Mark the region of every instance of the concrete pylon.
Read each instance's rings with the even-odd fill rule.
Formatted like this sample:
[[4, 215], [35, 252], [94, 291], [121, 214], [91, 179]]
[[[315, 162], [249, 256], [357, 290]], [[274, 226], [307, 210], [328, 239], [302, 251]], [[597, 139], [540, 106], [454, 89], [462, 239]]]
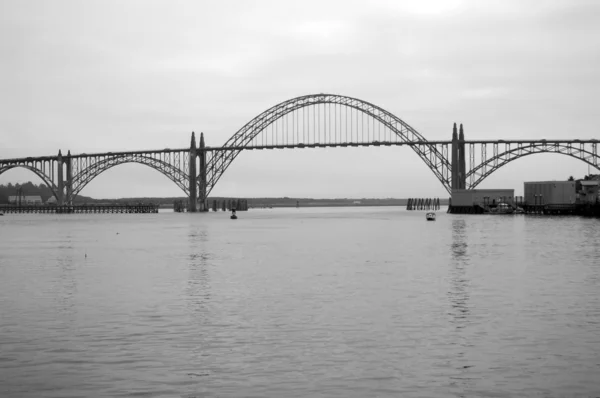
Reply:
[[454, 122], [453, 129], [451, 151], [451, 189], [458, 189], [459, 173], [458, 174], [459, 166], [459, 158], [458, 141], [457, 126]]
[[466, 167], [465, 146], [465, 142], [464, 135], [463, 126], [464, 125], [460, 124], [460, 129], [458, 141], [458, 155], [459, 159], [458, 180], [458, 189], [466, 189]]
[[197, 154], [196, 145], [195, 134], [196, 133], [192, 132], [190, 148], [189, 159], [189, 179], [188, 183], [189, 195], [188, 212], [197, 212], [197, 179], [196, 164]]
[[199, 147], [199, 165], [200, 167], [198, 179], [199, 179], [199, 195], [198, 199], [199, 203], [199, 211], [203, 212], [208, 211], [207, 194], [207, 180], [206, 157], [205, 144], [203, 132], [201, 132]]
[[74, 200], [72, 191], [73, 183], [72, 160], [70, 150], [68, 150], [67, 156], [65, 161], [66, 167], [67, 178], [65, 182], [66, 192], [65, 204], [72, 205]]
[[60, 149], [57, 158], [57, 187], [58, 192], [57, 193], [57, 204], [60, 206], [64, 205], [64, 188], [63, 165], [63, 159], [62, 154]]

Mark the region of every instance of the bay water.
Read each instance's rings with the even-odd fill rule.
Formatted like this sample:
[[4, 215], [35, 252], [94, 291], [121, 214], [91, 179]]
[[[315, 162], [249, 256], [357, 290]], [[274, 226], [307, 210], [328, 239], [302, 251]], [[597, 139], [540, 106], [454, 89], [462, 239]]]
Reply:
[[156, 214], [6, 215], [0, 218], [0, 397], [464, 397], [477, 396], [600, 397], [600, 220], [579, 217], [454, 215], [439, 211], [436, 222], [427, 222], [423, 211], [408, 211], [398, 206], [325, 208], [252, 209], [231, 221], [225, 212], [198, 214], [163, 212]]

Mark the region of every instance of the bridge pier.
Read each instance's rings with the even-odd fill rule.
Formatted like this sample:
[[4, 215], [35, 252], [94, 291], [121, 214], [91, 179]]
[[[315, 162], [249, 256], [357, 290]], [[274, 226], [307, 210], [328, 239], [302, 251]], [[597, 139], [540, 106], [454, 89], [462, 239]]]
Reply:
[[465, 143], [463, 127], [462, 122], [460, 125], [458, 144], [459, 164], [458, 174], [459, 180], [458, 184], [460, 185], [459, 189], [466, 189], [466, 170], [465, 147]]
[[65, 182], [66, 193], [66, 197], [65, 204], [72, 205], [74, 200], [73, 195], [73, 179], [72, 164], [72, 160], [70, 151], [69, 149], [65, 163], [66, 163], [66, 168], [67, 178]]
[[460, 126], [460, 135], [457, 134], [457, 127], [455, 122], [453, 128], [451, 161], [451, 189], [466, 189], [466, 170], [465, 147], [464, 133], [462, 123]]
[[57, 167], [57, 204], [60, 206], [64, 205], [64, 189], [63, 166], [63, 159], [62, 154], [60, 148], [59, 150], [56, 163]]
[[189, 179], [188, 183], [189, 193], [189, 197], [188, 212], [197, 212], [197, 195], [196, 172], [196, 160], [197, 156], [195, 134], [196, 133], [192, 132], [191, 143], [189, 155]]
[[206, 153], [204, 137], [203, 132], [201, 132], [199, 148], [199, 164], [200, 168], [198, 177], [199, 187], [199, 198], [198, 196], [199, 211], [203, 212], [207, 212], [209, 210], [207, 198], [207, 176], [206, 157]]
[[458, 179], [458, 136], [456, 123], [454, 123], [453, 128], [452, 140], [451, 149], [451, 190], [457, 189]]

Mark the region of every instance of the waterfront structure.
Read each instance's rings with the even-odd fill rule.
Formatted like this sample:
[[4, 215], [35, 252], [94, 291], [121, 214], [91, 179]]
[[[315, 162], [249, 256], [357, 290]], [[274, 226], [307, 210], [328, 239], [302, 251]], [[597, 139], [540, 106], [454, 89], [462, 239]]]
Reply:
[[575, 181], [572, 177], [569, 181], [550, 181], [524, 182], [524, 199], [523, 208], [526, 213], [551, 214], [576, 214], [598, 216], [600, 213], [600, 201], [598, 198], [598, 187], [600, 183], [594, 176], [588, 176], [584, 179]]
[[581, 189], [578, 193], [580, 200], [581, 204], [587, 204], [594, 205], [600, 203], [600, 196], [599, 192], [600, 188], [600, 180], [580, 180]]
[[527, 205], [543, 205], [563, 207], [573, 206], [577, 203], [576, 181], [539, 181], [537, 182], [524, 182], [524, 200]]
[[408, 124], [388, 111], [363, 100], [334, 94], [315, 94], [295, 98], [282, 102], [268, 109], [245, 124], [222, 147], [208, 147], [202, 132], [197, 146], [194, 132], [189, 148], [148, 150], [86, 154], [71, 154], [70, 149], [65, 156], [60, 149], [57, 156], [32, 157], [0, 160], [0, 174], [15, 167], [25, 168], [38, 175], [53, 192], [59, 205], [72, 204], [73, 198], [83, 190], [87, 184], [103, 172], [117, 165], [134, 162], [154, 168], [172, 180], [189, 198], [188, 211], [208, 211], [208, 196], [231, 163], [243, 150], [290, 149], [360, 146], [408, 146], [416, 153], [449, 193], [456, 189], [473, 189], [494, 171], [518, 158], [539, 153], [556, 153], [574, 157], [599, 170], [598, 139], [466, 140], [462, 124], [458, 132], [455, 123], [451, 141], [429, 141]]
[[0, 205], [0, 213], [42, 213], [55, 214], [104, 213], [102, 214], [111, 213], [129, 214], [136, 213], [158, 213], [159, 205], [155, 204], [140, 204], [133, 205], [106, 205], [102, 204], [66, 205], [59, 206], [57, 205], [46, 205], [28, 206]]
[[504, 203], [512, 207], [515, 207], [514, 189], [475, 189], [471, 190], [463, 189], [452, 189], [451, 205], [449, 207], [449, 212], [454, 213], [481, 213], [487, 210], [491, 207], [495, 207], [501, 203]]
[[440, 210], [440, 202], [439, 198], [408, 198], [406, 205], [406, 210]]

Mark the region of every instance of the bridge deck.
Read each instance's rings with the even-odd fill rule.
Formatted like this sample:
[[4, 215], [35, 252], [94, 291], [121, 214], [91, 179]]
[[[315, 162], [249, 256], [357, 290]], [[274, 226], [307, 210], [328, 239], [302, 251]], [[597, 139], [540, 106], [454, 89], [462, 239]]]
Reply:
[[[342, 147], [390, 146], [446, 145], [450, 145], [453, 141], [443, 140], [427, 141], [414, 141], [410, 142], [400, 141], [376, 141], [354, 142], [332, 142], [318, 143], [320, 142], [285, 144], [236, 146], [206, 147], [203, 149], [208, 152], [213, 152], [237, 150], [291, 149]], [[594, 139], [536, 139], [514, 140], [511, 139], [507, 140], [465, 140], [464, 144], [508, 144], [527, 145], [562, 144], [589, 144], [600, 143], [600, 140]], [[67, 155], [63, 155], [63, 159], [68, 158], [76, 159], [90, 157], [102, 157], [132, 155], [147, 155], [165, 153], [185, 153], [191, 150], [188, 148], [182, 148], [174, 149], [167, 148], [156, 150], [145, 150], [75, 154]], [[24, 162], [42, 162], [46, 161], [57, 160], [58, 156], [42, 156], [38, 157], [28, 157], [20, 158], [0, 159], [0, 164], [4, 163], [6, 164]]]

